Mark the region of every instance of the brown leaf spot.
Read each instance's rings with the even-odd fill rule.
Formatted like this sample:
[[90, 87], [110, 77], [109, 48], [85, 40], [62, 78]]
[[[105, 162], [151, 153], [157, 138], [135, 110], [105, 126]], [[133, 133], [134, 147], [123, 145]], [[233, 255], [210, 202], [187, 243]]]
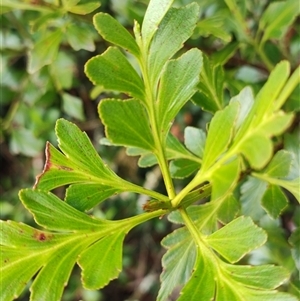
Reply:
[[40, 231], [36, 230], [33, 235], [34, 238], [38, 241], [42, 242], [44, 241], [51, 240], [53, 236], [54, 235], [50, 234]]

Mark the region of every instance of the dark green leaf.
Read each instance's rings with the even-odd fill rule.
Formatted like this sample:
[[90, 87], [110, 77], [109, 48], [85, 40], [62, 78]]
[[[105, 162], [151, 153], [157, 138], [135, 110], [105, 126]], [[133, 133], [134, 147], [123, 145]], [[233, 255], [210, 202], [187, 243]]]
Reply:
[[219, 110], [223, 108], [223, 98], [224, 72], [222, 66], [218, 65], [213, 65], [205, 55], [203, 55], [203, 67], [201, 71], [201, 79], [198, 85], [199, 92], [194, 95], [193, 101], [204, 110], [214, 113]]
[[69, 187], [66, 192], [65, 201], [70, 205], [78, 210], [83, 211], [88, 210], [105, 200], [109, 197], [118, 193], [122, 191], [121, 189], [110, 185], [104, 185], [84, 183], [85, 184], [74, 184]]
[[94, 57], [87, 62], [85, 66], [85, 71], [90, 80], [96, 85], [100, 86], [107, 90], [113, 90], [123, 92], [128, 94], [141, 100], [144, 100], [144, 85], [140, 77], [134, 69], [130, 64], [127, 59], [118, 48], [110, 47], [102, 54]]
[[131, 35], [118, 21], [108, 14], [104, 13], [99, 13], [94, 16], [94, 25], [97, 30], [102, 37], [109, 42], [121, 47], [135, 55], [137, 57], [139, 56], [140, 52], [139, 48], [133, 37]]
[[263, 207], [271, 217], [275, 219], [279, 217], [279, 216], [286, 207], [288, 205], [288, 201], [287, 198], [281, 189], [276, 185], [269, 185], [262, 198], [262, 205]]
[[170, 162], [170, 168], [171, 176], [174, 178], [184, 178], [189, 176], [196, 171], [197, 171], [200, 169], [200, 165], [197, 163], [196, 162], [185, 159], [178, 159]]
[[165, 136], [167, 134], [172, 122], [182, 107], [193, 95], [196, 91], [196, 86], [199, 81], [199, 74], [202, 64], [202, 56], [200, 51], [196, 49], [192, 49], [184, 54], [176, 60], [170, 60], [166, 65], [161, 77], [157, 106], [158, 114], [158, 123]]
[[171, 8], [164, 17], [159, 26], [153, 38], [150, 48], [149, 53], [148, 68], [150, 72], [150, 81], [154, 87], [155, 86], [159, 78], [165, 64], [183, 45], [184, 42], [190, 37], [198, 19], [198, 6], [195, 2], [182, 8]]
[[148, 120], [148, 117], [145, 109], [139, 100], [133, 99], [127, 100], [125, 101], [112, 99], [101, 100], [98, 110], [102, 121], [106, 128], [106, 135], [114, 144], [119, 145], [133, 146], [152, 151], [154, 148], [154, 142]]

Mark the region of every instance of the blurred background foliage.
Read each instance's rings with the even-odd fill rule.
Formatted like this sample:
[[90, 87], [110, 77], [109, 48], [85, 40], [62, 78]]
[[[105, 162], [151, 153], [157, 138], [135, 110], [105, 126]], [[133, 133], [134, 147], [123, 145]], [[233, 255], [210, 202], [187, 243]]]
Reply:
[[[128, 157], [123, 149], [98, 143], [104, 136], [103, 127], [97, 115], [97, 105], [102, 98], [109, 97], [114, 94], [92, 86], [84, 74], [84, 64], [91, 57], [103, 52], [108, 46], [97, 33], [92, 24], [92, 16], [99, 11], [110, 13], [131, 32], [134, 19], [141, 23], [149, 0], [143, 0], [76, 0], [1, 0], [1, 72], [0, 151], [1, 169], [0, 190], [1, 196], [0, 205], [1, 219], [10, 219], [33, 224], [32, 219], [18, 200], [18, 192], [20, 188], [33, 186], [36, 177], [43, 169], [45, 141], [49, 141], [55, 145], [54, 125], [58, 118], [63, 117], [74, 122], [87, 132], [102, 157], [120, 176], [153, 189], [164, 192], [159, 170], [155, 168], [139, 169], [136, 157]], [[299, 3], [295, 0], [280, 1], [256, 0], [197, 0], [201, 9], [198, 23], [191, 39], [185, 44], [185, 48], [198, 47], [207, 55], [201, 77], [202, 81], [192, 103], [187, 104], [177, 117], [172, 128], [172, 133], [182, 141], [184, 128], [190, 126], [205, 128], [213, 113], [226, 105], [231, 97], [237, 94], [245, 85], [250, 85], [256, 93], [264, 83], [275, 64], [284, 59], [289, 60], [293, 70], [300, 62], [300, 34]], [[160, 261], [164, 251], [160, 246], [160, 241], [173, 227], [163, 218], [146, 223], [130, 232], [125, 242], [123, 271], [119, 279], [114, 281], [100, 292], [86, 291], [81, 287], [79, 269], [74, 272], [64, 294], [63, 301], [80, 300], [93, 301], [118, 300], [154, 301], [159, 287]], [[268, 263], [281, 264], [292, 271], [299, 265], [299, 254], [291, 254], [288, 238], [300, 221], [300, 211], [291, 197], [291, 203], [280, 219], [272, 220], [264, 214], [254, 219], [269, 232], [269, 241], [264, 247], [254, 251], [248, 259], [250, 263]], [[94, 215], [114, 219], [128, 217], [142, 212], [142, 204], [148, 199], [128, 193], [114, 198], [93, 210]], [[298, 86], [285, 105], [285, 110], [300, 113], [300, 90]], [[288, 134], [299, 142], [299, 113]], [[299, 293], [299, 278], [295, 272], [294, 278], [287, 290]], [[178, 190], [191, 178], [174, 181]], [[175, 6], [188, 4], [193, 0], [175, 0]], [[280, 137], [275, 141], [277, 149], [282, 148], [284, 137]], [[28, 300], [28, 295], [24, 294], [19, 300]], [[255, 207], [250, 215], [257, 217]], [[63, 191], [56, 191], [60, 196]]]

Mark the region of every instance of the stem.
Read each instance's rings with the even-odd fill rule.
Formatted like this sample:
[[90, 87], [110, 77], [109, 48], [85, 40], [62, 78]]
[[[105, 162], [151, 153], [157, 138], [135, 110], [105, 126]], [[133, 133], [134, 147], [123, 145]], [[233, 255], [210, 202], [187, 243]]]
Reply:
[[145, 51], [143, 51], [142, 56], [140, 63], [142, 73], [144, 80], [145, 86], [146, 102], [149, 116], [149, 120], [153, 135], [155, 146], [155, 150], [154, 154], [156, 155], [162, 174], [165, 184], [168, 195], [170, 199], [174, 198], [176, 194], [169, 170], [168, 164], [165, 153], [165, 141], [163, 144], [161, 137], [156, 118], [155, 109], [156, 111], [155, 105], [156, 99], [155, 94], [152, 89], [146, 64], [147, 61]]
[[182, 217], [187, 228], [191, 234], [194, 240], [199, 248], [206, 244], [205, 243], [200, 232], [197, 228], [193, 221], [191, 219], [189, 215], [187, 214], [186, 209], [182, 208], [180, 208], [179, 211]]
[[132, 183], [125, 181], [125, 183], [124, 184], [127, 190], [141, 194], [147, 195], [153, 198], [162, 202], [168, 202], [170, 201], [168, 197], [162, 194], [155, 191], [150, 190], [145, 188], [141, 186], [136, 185]]

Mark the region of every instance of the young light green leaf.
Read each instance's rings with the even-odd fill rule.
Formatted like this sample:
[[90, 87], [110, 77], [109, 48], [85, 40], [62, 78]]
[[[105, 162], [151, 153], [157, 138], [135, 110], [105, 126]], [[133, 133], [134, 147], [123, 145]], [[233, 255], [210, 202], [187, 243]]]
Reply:
[[153, 37], [153, 36], [158, 29], [161, 21], [167, 12], [174, 1], [175, 0], [152, 0], [149, 4], [146, 11], [143, 21], [142, 27], [142, 31], [141, 33], [146, 51], [148, 47]]
[[243, 142], [239, 149], [249, 162], [253, 168], [258, 169], [260, 169], [264, 167], [272, 157], [273, 147], [272, 143], [269, 138], [268, 138], [261, 134], [254, 134], [245, 140]]
[[243, 257], [252, 250], [257, 248], [265, 243], [267, 238], [265, 231], [255, 225], [250, 217], [241, 216], [209, 236], [206, 239], [209, 245], [227, 260], [232, 263], [239, 261]]
[[32, 74], [33, 73], [34, 73], [43, 67], [43, 66], [51, 64], [55, 59], [58, 52], [58, 48], [61, 41], [62, 36], [62, 32], [59, 28], [50, 34], [45, 37], [43, 37], [38, 41], [36, 43], [33, 49], [29, 52], [28, 72]]
[[150, 81], [153, 86], [156, 86], [161, 73], [166, 62], [182, 47], [184, 42], [191, 36], [197, 21], [199, 6], [195, 3], [179, 8], [171, 8], [164, 17], [159, 26], [153, 38], [149, 52], [148, 68], [150, 75]]
[[240, 107], [240, 108], [238, 116], [235, 127], [237, 132], [241, 125], [247, 117], [254, 103], [254, 98], [252, 90], [250, 87], [245, 87], [239, 94], [232, 98], [231, 98], [230, 102], [238, 102]]
[[216, 201], [225, 197], [232, 192], [236, 185], [240, 174], [241, 164], [240, 159], [241, 158], [237, 157], [232, 160], [232, 161], [225, 164], [215, 171], [210, 177], [212, 185], [213, 186], [211, 199], [212, 201]]
[[238, 114], [239, 106], [237, 103], [232, 103], [224, 109], [216, 113], [213, 118], [210, 124], [207, 138], [203, 158], [202, 169], [206, 171], [222, 154], [226, 150], [228, 146], [231, 141], [233, 132], [234, 125]]
[[[122, 268], [122, 247], [125, 233], [120, 231], [112, 235], [103, 238], [91, 246], [80, 254], [78, 262], [82, 270], [82, 277], [83, 283], [85, 288], [90, 289], [99, 289], [107, 285], [110, 281], [118, 276]], [[100, 258], [102, 260], [98, 262]]]
[[220, 65], [213, 65], [205, 55], [203, 55], [203, 67], [201, 71], [201, 78], [200, 82], [198, 86], [199, 91], [193, 96], [193, 102], [204, 110], [213, 113], [223, 108], [223, 97], [224, 73], [223, 67]]
[[162, 259], [163, 271], [160, 277], [161, 281], [161, 286], [158, 294], [157, 301], [165, 301], [175, 288], [186, 283], [190, 277], [196, 258], [196, 248], [192, 239], [189, 233], [186, 228], [181, 228], [166, 236], [161, 242], [164, 247], [168, 249], [168, 251], [164, 255]]
[[261, 124], [263, 119], [272, 116], [274, 109], [273, 103], [278, 96], [287, 79], [289, 75], [290, 64], [286, 61], [282, 61], [277, 65], [271, 73], [266, 83], [257, 95], [253, 106], [247, 117], [241, 126], [239, 131], [234, 140], [238, 141], [243, 137], [244, 137], [247, 131], [258, 128]]
[[260, 17], [259, 27], [264, 33], [262, 39], [262, 44], [269, 39], [275, 38], [276, 39], [281, 39], [286, 32], [288, 28], [294, 21], [297, 16], [300, 12], [299, 4], [297, 0], [290, 0], [286, 1], [271, 3], [264, 12], [261, 18]]
[[203, 157], [204, 150], [206, 139], [206, 135], [204, 131], [200, 129], [193, 127], [189, 126], [185, 128], [184, 133], [184, 143], [188, 150], [195, 154], [197, 156], [201, 158]]
[[169, 61], [166, 65], [161, 77], [160, 85], [157, 104], [158, 114], [158, 122], [159, 126], [162, 130], [163, 135], [167, 135], [168, 132], [173, 120], [183, 106], [193, 95], [196, 91], [196, 86], [199, 81], [199, 75], [202, 64], [202, 55], [200, 51], [196, 49], [192, 49], [177, 59]]
[[140, 53], [139, 47], [132, 36], [118, 21], [108, 14], [104, 13], [97, 13], [93, 18], [94, 25], [97, 30], [102, 37], [107, 41], [121, 47], [130, 52], [137, 57], [139, 57]]
[[152, 151], [154, 150], [154, 142], [148, 120], [148, 117], [145, 109], [141, 103], [137, 99], [132, 99], [124, 101], [115, 99], [107, 99], [100, 102], [98, 109], [100, 117], [105, 126], [106, 135], [114, 144], [119, 145], [133, 146]]
[[68, 11], [75, 14], [84, 15], [88, 14], [92, 12], [98, 8], [100, 7], [101, 3], [98, 1], [85, 1], [88, 3], [84, 3], [74, 6], [68, 8]]
[[94, 85], [100, 86], [107, 90], [113, 90], [122, 92], [128, 94], [141, 100], [144, 100], [144, 85], [140, 77], [119, 49], [115, 47], [110, 47], [102, 54], [94, 57], [87, 62], [85, 66], [85, 71], [88, 78], [92, 81]]
[[266, 191], [265, 192], [262, 198], [262, 205], [263, 207], [271, 217], [275, 219], [279, 217], [279, 216], [286, 207], [288, 205], [288, 201], [287, 198], [281, 189], [276, 185], [270, 185]]

